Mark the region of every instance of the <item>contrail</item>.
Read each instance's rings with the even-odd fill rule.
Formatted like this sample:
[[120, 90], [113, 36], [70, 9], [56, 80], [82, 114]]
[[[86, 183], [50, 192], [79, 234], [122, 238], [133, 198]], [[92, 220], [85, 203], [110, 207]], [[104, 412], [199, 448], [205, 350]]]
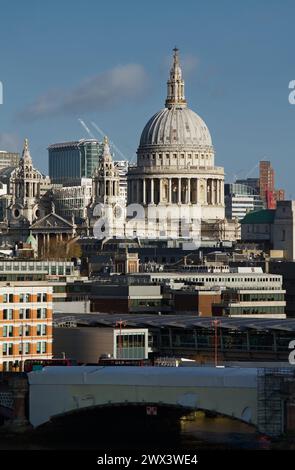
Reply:
[[78, 120], [83, 127], [91, 138], [96, 140], [95, 136], [92, 133], [85, 123], [82, 119], [78, 118]]
[[[116, 151], [124, 160], [128, 160], [125, 155], [121, 152], [115, 144], [110, 140], [110, 143], [111, 145]], [[97, 124], [92, 121], [91, 122], [92, 126], [99, 132], [102, 137], [105, 137], [106, 135], [107, 134], [103, 132], [103, 130], [98, 127]]]

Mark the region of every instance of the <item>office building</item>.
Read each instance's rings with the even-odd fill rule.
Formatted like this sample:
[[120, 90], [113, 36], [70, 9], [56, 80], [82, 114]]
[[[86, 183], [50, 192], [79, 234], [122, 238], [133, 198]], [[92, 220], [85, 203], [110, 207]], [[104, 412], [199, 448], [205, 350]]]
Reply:
[[236, 218], [239, 220], [243, 219], [247, 213], [263, 209], [263, 202], [261, 198], [259, 193], [252, 187], [244, 184], [235, 183], [233, 184], [225, 184], [225, 214], [227, 218], [232, 219]]
[[0, 150], [0, 170], [4, 168], [11, 167], [17, 167], [19, 163], [20, 157], [19, 153], [14, 152], [10, 152], [2, 150]]
[[115, 167], [117, 170], [119, 174], [120, 179], [119, 184], [119, 195], [125, 202], [127, 205], [127, 177], [129, 165], [129, 161], [125, 160], [115, 160], [114, 163]]
[[74, 185], [66, 185], [62, 186], [58, 185], [52, 189], [53, 199], [55, 204], [56, 212], [62, 217], [66, 219], [70, 219], [74, 216], [75, 221], [79, 222], [81, 220], [87, 218], [87, 206], [90, 204], [92, 196], [92, 178], [81, 178], [80, 182]]
[[262, 199], [265, 201], [267, 209], [275, 209], [274, 186], [274, 169], [273, 169], [270, 161], [260, 161], [259, 168], [260, 193]]
[[49, 161], [49, 173], [52, 183], [57, 184], [71, 184], [76, 181], [80, 181], [83, 178], [91, 178], [95, 169], [98, 165], [102, 149], [101, 143], [97, 140], [93, 139], [81, 139], [76, 141], [57, 143], [53, 144], [48, 147]]
[[45, 281], [34, 281], [20, 281], [0, 282], [0, 371], [22, 371], [25, 359], [48, 359], [52, 358], [52, 287]]
[[[61, 321], [55, 320], [54, 325], [54, 347], [53, 351], [55, 356], [60, 357], [63, 353], [67, 356], [83, 363], [97, 363], [99, 359], [103, 354], [117, 359], [146, 359], [148, 356], [148, 329], [144, 328], [124, 328], [124, 321], [118, 321], [117, 325], [113, 328], [95, 328], [85, 325], [76, 325], [74, 315], [70, 322], [66, 319]], [[89, 317], [86, 313], [85, 318]]]
[[241, 237], [242, 241], [247, 242], [262, 243], [266, 249], [281, 250], [284, 258], [291, 261], [295, 259], [295, 239], [294, 235], [295, 231], [295, 201], [277, 201], [276, 209], [267, 209], [248, 214], [244, 218], [241, 222]]
[[83, 300], [90, 300], [90, 305], [91, 311], [98, 311], [112, 313], [152, 313], [157, 314], [160, 312], [166, 313], [170, 311], [170, 307], [168, 298], [165, 294], [160, 286], [146, 285], [148, 284], [133, 285], [123, 284], [119, 279], [109, 280], [109, 282], [103, 281], [90, 281], [72, 282], [67, 284], [67, 303], [71, 302], [75, 302]]

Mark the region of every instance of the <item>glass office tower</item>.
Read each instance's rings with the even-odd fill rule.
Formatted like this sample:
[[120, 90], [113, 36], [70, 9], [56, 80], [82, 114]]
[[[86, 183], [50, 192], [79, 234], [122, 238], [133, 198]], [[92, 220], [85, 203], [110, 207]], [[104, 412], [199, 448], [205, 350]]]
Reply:
[[66, 142], [53, 144], [48, 147], [49, 157], [49, 173], [52, 183], [57, 184], [66, 184], [78, 182], [82, 177], [91, 178], [94, 171], [97, 166], [102, 150], [102, 143], [94, 139], [82, 139], [78, 141]]

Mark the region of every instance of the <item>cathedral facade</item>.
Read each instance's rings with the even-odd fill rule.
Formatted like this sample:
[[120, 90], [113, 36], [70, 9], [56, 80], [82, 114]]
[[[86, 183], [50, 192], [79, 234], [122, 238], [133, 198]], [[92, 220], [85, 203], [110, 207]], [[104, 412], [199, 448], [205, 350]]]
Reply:
[[108, 138], [104, 139], [98, 164], [87, 187], [66, 187], [52, 188], [50, 179], [34, 168], [26, 138], [22, 155], [17, 167], [5, 170], [6, 180], [2, 180], [0, 169], [0, 182], [7, 183], [8, 191], [6, 195], [0, 195], [0, 206], [3, 220], [0, 225], [0, 242], [9, 244], [35, 237], [39, 253], [45, 255], [53, 244], [75, 239], [77, 235], [90, 235], [100, 239], [108, 238], [187, 239], [200, 242], [204, 240], [234, 240], [240, 237], [235, 221], [226, 221], [224, 199], [224, 168], [215, 165], [215, 154], [209, 130], [202, 118], [188, 107], [185, 95], [185, 85], [180, 64], [178, 49], [175, 48], [167, 88], [165, 107], [152, 116], [143, 129], [138, 147], [136, 165], [129, 165], [127, 177], [127, 204], [120, 191], [120, 173], [112, 158]]
[[3, 219], [0, 229], [0, 245], [13, 247], [19, 245], [19, 242], [30, 244], [37, 255], [46, 256], [58, 243], [65, 243], [75, 238], [76, 234], [76, 226], [74, 220], [70, 221], [63, 218], [55, 212], [55, 207], [52, 199], [51, 184], [50, 179], [34, 167], [30, 153], [28, 140], [25, 139], [22, 155], [17, 167], [13, 168], [4, 169], [3, 174], [0, 174], [0, 178], [5, 177], [7, 192], [6, 194], [1, 195], [2, 215]]

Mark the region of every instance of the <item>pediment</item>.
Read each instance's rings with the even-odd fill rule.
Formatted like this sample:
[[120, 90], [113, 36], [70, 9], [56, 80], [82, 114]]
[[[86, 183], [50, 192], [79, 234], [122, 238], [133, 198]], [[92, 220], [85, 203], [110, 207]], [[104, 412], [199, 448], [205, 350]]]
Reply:
[[71, 229], [74, 227], [71, 223], [55, 213], [51, 213], [38, 220], [31, 225], [31, 229], [52, 228], [58, 228]]

